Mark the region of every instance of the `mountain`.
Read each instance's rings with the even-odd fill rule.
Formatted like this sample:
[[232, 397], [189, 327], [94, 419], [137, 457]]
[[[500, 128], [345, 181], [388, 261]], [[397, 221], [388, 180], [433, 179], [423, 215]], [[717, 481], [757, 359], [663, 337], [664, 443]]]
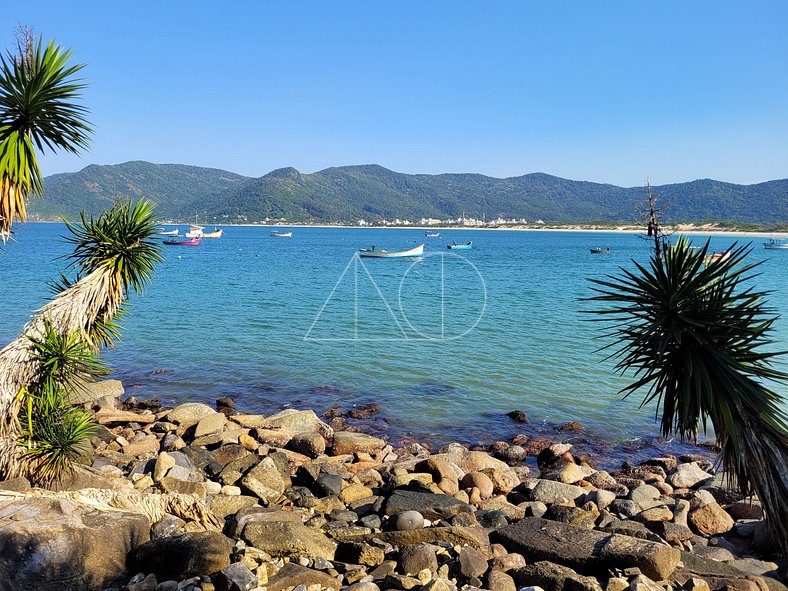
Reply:
[[[646, 196], [644, 187], [623, 188], [614, 185], [570, 180], [540, 173], [502, 179], [476, 174], [413, 175], [394, 172], [378, 165], [334, 167], [306, 175], [293, 168], [278, 169], [255, 179], [220, 170], [187, 166], [131, 162], [112, 166], [91, 165], [81, 171], [47, 177], [45, 181], [45, 200], [33, 200], [30, 209], [32, 219], [50, 219], [63, 215], [73, 218], [82, 208], [93, 214], [112, 204], [117, 195], [146, 196], [157, 202], [162, 219], [190, 220], [196, 214], [205, 222], [261, 221], [267, 218], [285, 218], [291, 222], [349, 222], [384, 219], [457, 218], [464, 213], [469, 217], [541, 219], [552, 222], [633, 221]], [[739, 185], [707, 179], [654, 187], [661, 202], [669, 204], [666, 221], [734, 220], [738, 222], [769, 224], [788, 220], [788, 178], [751, 185]]]
[[[174, 164], [152, 164], [141, 160], [115, 165], [90, 165], [78, 172], [52, 175], [45, 178], [45, 199], [31, 199], [30, 212], [32, 219], [55, 219], [61, 217], [76, 218], [83, 209], [89, 214], [96, 214], [111, 206], [118, 196], [138, 198], [144, 196], [158, 203], [162, 214], [168, 216], [194, 201], [207, 202], [223, 191], [234, 187], [238, 188], [250, 178], [216, 169]], [[187, 217], [193, 217], [196, 212], [192, 211]]]

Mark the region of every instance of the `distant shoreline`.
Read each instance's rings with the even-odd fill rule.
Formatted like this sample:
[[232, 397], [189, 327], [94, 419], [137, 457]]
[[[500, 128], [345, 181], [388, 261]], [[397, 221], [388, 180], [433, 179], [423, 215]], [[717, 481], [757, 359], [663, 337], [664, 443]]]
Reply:
[[[625, 225], [609, 228], [597, 227], [592, 224], [586, 225], [582, 224], [548, 225], [538, 227], [518, 225], [503, 227], [443, 226], [376, 226], [372, 225], [362, 226], [346, 224], [304, 224], [300, 223], [286, 224], [224, 223], [216, 224], [205, 222], [206, 226], [225, 227], [254, 227], [274, 229], [279, 228], [286, 228], [290, 229], [305, 228], [357, 229], [362, 230], [377, 229], [386, 230], [413, 230], [439, 232], [448, 231], [507, 231], [530, 232], [567, 232], [600, 233], [645, 234], [646, 228]], [[764, 231], [729, 230], [708, 224], [697, 225], [693, 224], [665, 225], [665, 231], [671, 234], [691, 234], [707, 236], [736, 236], [760, 238], [774, 237], [783, 238], [788, 238], [788, 231]], [[161, 226], [187, 226], [189, 222], [161, 222]], [[64, 223], [59, 220], [35, 220], [28, 223]]]

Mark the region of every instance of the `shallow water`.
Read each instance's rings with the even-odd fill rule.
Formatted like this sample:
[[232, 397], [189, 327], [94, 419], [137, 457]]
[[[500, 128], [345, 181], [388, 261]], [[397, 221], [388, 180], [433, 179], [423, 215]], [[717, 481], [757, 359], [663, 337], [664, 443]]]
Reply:
[[[623, 401], [617, 391], [628, 382], [614, 374], [612, 363], [598, 353], [600, 328], [581, 311], [591, 307], [579, 300], [591, 294], [588, 280], [647, 259], [649, 244], [635, 235], [612, 233], [443, 230], [440, 238], [426, 238], [420, 230], [295, 228], [293, 238], [271, 238], [269, 228], [227, 227], [221, 240], [205, 240], [199, 248], [167, 247], [164, 261], [144, 297], [133, 297], [121, 344], [106, 355], [117, 376], [124, 380], [128, 393], [169, 403], [233, 396], [242, 409], [266, 413], [286, 406], [324, 408], [378, 402], [382, 416], [370, 426], [400, 438], [417, 437], [435, 441], [489, 442], [523, 432], [559, 438], [551, 426], [575, 419], [585, 424], [596, 451], [615, 457], [656, 449], [682, 451], [685, 447], [658, 439], [653, 407], [639, 409], [639, 396]], [[18, 231], [15, 242], [0, 250], [0, 343], [8, 342], [49, 295], [46, 282], [65, 267], [68, 245], [56, 239], [66, 233], [61, 224], [29, 224]], [[756, 238], [752, 258], [765, 261], [756, 286], [774, 291], [769, 302], [776, 310], [788, 311], [788, 253], [763, 249]], [[423, 242], [427, 245], [423, 261], [358, 259], [353, 255], [359, 247], [409, 248]], [[775, 324], [778, 345], [788, 349], [788, 319], [783, 317]], [[527, 411], [530, 424], [517, 425], [504, 415], [515, 408]], [[446, 243], [474, 241], [474, 250], [448, 252]], [[736, 238], [712, 237], [712, 248], [723, 249]], [[588, 248], [612, 246], [612, 255], [590, 255]]]

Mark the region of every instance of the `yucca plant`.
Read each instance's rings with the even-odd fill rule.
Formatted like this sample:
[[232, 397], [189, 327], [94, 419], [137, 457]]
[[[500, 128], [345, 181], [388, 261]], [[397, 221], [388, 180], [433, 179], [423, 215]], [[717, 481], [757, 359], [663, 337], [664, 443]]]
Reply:
[[24, 329], [22, 335], [0, 351], [0, 478], [29, 474], [32, 466], [22, 457], [25, 448], [19, 445], [19, 410], [23, 397], [18, 395], [25, 390], [32, 391], [50, 369], [38, 351], [47, 340], [46, 336], [51, 330], [62, 337], [61, 347], [78, 341], [94, 352], [104, 345], [111, 345], [118, 334], [117, 317], [123, 303], [131, 294], [141, 292], [150, 280], [156, 265], [161, 259], [160, 244], [154, 237], [156, 233], [155, 215], [152, 202], [141, 200], [136, 203], [124, 202], [94, 218], [82, 216], [81, 223], [69, 225], [70, 235], [68, 239], [74, 248], [69, 258], [70, 268], [76, 272], [75, 280], [60, 279], [61, 292], [50, 302], [44, 306]]
[[88, 456], [90, 451], [89, 438], [95, 433], [96, 427], [89, 413], [71, 403], [72, 396], [84, 388], [87, 382], [105, 374], [107, 370], [93, 351], [75, 334], [63, 334], [56, 332], [49, 322], [44, 321], [44, 333], [40, 338], [30, 337], [33, 351], [38, 363], [39, 371], [35, 381], [24, 389], [19, 418], [21, 426], [21, 443], [26, 449], [25, 454], [29, 462], [31, 478], [37, 483], [47, 485], [68, 475], [71, 471], [73, 463]]
[[768, 385], [788, 380], [788, 375], [772, 365], [779, 354], [769, 334], [776, 318], [765, 302], [769, 292], [756, 290], [751, 284], [758, 263], [747, 263], [751, 248], [734, 244], [723, 257], [708, 258], [708, 242], [700, 249], [692, 249], [683, 237], [658, 256], [653, 254], [648, 265], [635, 264], [635, 270], [620, 269], [620, 275], [592, 280], [596, 295], [587, 299], [608, 305], [594, 312], [596, 320], [608, 324], [610, 358], [617, 359], [616, 369], [622, 373], [633, 372], [635, 381], [621, 391], [627, 396], [644, 388], [646, 392], [642, 405], [656, 401], [663, 436], [677, 435], [684, 440], [693, 440], [711, 424], [721, 450], [720, 459], [731, 483], [746, 497], [755, 493], [762, 502], [768, 526], [784, 552], [788, 551], [788, 415], [780, 408], [781, 397]]
[[21, 55], [0, 56], [0, 237], [4, 242], [9, 236], [15, 219], [24, 221], [26, 217], [26, 202], [29, 196], [43, 194], [43, 177], [37, 159], [36, 151], [61, 149], [74, 154], [87, 147], [91, 128], [86, 119], [87, 109], [78, 103], [85, 84], [74, 76], [85, 66], [81, 64], [71, 64], [72, 52], [51, 41], [46, 45], [40, 40], [23, 45]]

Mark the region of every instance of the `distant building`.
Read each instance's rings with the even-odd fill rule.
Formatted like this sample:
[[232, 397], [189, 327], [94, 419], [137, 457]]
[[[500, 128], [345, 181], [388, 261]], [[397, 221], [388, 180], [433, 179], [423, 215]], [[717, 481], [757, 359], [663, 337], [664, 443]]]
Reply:
[[358, 226], [367, 226], [368, 224], [368, 222], [363, 219], [359, 219], [357, 223]]

